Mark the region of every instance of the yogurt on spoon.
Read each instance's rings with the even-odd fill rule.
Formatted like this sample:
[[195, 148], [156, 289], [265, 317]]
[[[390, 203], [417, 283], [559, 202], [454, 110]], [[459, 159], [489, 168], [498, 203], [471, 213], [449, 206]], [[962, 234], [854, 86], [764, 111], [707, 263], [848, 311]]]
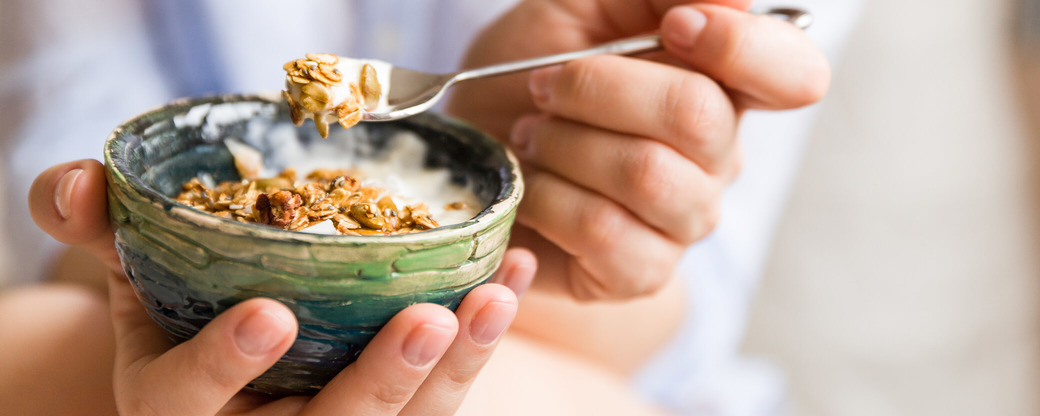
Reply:
[[299, 126], [308, 118], [313, 120], [322, 138], [328, 138], [329, 124], [337, 122], [346, 129], [361, 121], [364, 112], [373, 110], [387, 104], [387, 96], [389, 76], [391, 65], [385, 62], [374, 60], [344, 59], [332, 54], [305, 54], [306, 58], [288, 62], [283, 67], [287, 74], [283, 96], [288, 103], [293, 123]]

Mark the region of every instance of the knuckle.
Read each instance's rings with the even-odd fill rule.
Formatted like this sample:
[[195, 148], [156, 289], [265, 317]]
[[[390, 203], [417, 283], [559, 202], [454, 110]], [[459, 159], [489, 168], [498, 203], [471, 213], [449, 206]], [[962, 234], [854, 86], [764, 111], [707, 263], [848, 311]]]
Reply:
[[639, 286], [637, 295], [645, 296], [654, 294], [662, 290], [675, 275], [675, 269], [679, 259], [684, 251], [684, 246], [670, 244], [668, 248], [655, 251], [652, 257], [648, 259], [645, 270], [647, 271], [641, 275], [641, 285]]
[[369, 392], [369, 396], [373, 399], [375, 405], [382, 409], [392, 412], [403, 407], [412, 396], [415, 390], [405, 386], [382, 382], [374, 385]]
[[640, 289], [639, 296], [647, 296], [655, 294], [661, 291], [668, 283], [672, 276], [671, 270], [666, 270], [662, 268], [644, 280], [644, 283]]
[[643, 291], [644, 282], [641, 276], [620, 275], [606, 280], [605, 289], [610, 299], [625, 299], [635, 297], [641, 295]]
[[651, 294], [661, 289], [671, 274], [668, 266], [657, 261], [657, 253], [643, 253], [625, 261], [635, 264], [639, 267], [624, 267], [598, 274], [583, 267], [578, 275], [581, 278], [572, 284], [572, 290], [578, 300], [624, 300]]
[[665, 118], [667, 131], [680, 142], [695, 149], [706, 147], [710, 136], [707, 132], [716, 131], [722, 123], [721, 108], [717, 100], [712, 98], [715, 94], [702, 86], [707, 83], [695, 75], [683, 77], [680, 81], [670, 84], [666, 89], [664, 114], [670, 115]]
[[477, 373], [467, 369], [452, 368], [444, 370], [444, 378], [453, 391], [463, 391], [475, 380]]
[[[219, 369], [219, 366], [211, 360], [203, 358], [198, 360], [193, 360], [195, 367], [193, 373], [203, 380], [201, 384], [210, 386], [225, 391], [237, 391], [242, 383], [237, 383], [233, 375]], [[209, 357], [209, 355], [204, 356]]]
[[704, 238], [713, 232], [717, 227], [721, 219], [721, 210], [720, 203], [715, 200], [705, 205], [703, 209], [699, 210], [696, 217], [693, 222], [690, 234], [690, 240], [686, 243], [692, 243]]
[[661, 207], [671, 203], [671, 199], [677, 196], [679, 176], [676, 167], [676, 161], [672, 151], [662, 144], [654, 142], [646, 145], [627, 160], [627, 166], [623, 166], [623, 170], [626, 174], [627, 184], [636, 200], [650, 207]]
[[581, 208], [583, 212], [578, 217], [578, 229], [584, 232], [588, 250], [609, 255], [618, 254], [613, 252], [616, 248], [618, 240], [622, 230], [624, 221], [623, 215], [619, 208], [606, 201], [598, 201], [586, 204]]
[[637, 282], [619, 273], [607, 274], [598, 273], [589, 269], [580, 260], [571, 258], [570, 291], [575, 299], [584, 302], [602, 300], [619, 300], [632, 298], [637, 291]]
[[657, 256], [648, 254], [637, 271], [633, 270], [609, 280], [609, 289], [614, 298], [621, 299], [632, 298], [651, 295], [661, 290], [672, 276], [673, 264], [658, 258], [659, 252]]
[[591, 261], [584, 261], [578, 258], [571, 258], [569, 264], [569, 289], [573, 298], [580, 301], [603, 300], [622, 300], [654, 294], [664, 288], [674, 275], [675, 267], [684, 250], [684, 246], [669, 244], [665, 246], [657, 246], [653, 249], [642, 249], [636, 248], [634, 253], [630, 253], [624, 256], [624, 265], [610, 268], [607, 272], [599, 272], [585, 265]]
[[652, 272], [644, 275], [634, 276], [627, 276], [623, 278], [614, 280], [612, 286], [612, 292], [615, 298], [623, 299], [626, 298], [632, 298], [646, 295], [652, 293], [653, 281], [658, 279], [650, 277]]
[[[722, 184], [710, 178], [704, 177], [698, 179], [694, 179], [691, 187], [685, 190], [684, 197], [677, 198], [680, 202], [671, 204], [671, 208], [668, 212], [671, 216], [672, 220], [664, 226], [657, 229], [664, 233], [675, 244], [685, 247], [707, 237], [717, 226], [721, 217], [721, 210]], [[662, 264], [668, 265], [666, 261]]]
[[580, 262], [577, 258], [571, 257], [568, 262], [567, 281], [568, 283], [567, 288], [572, 298], [581, 302], [585, 302], [607, 298], [607, 292], [604, 287], [595, 274], [589, 272]]
[[672, 243], [663, 248], [655, 251], [655, 257], [649, 262], [640, 295], [652, 295], [658, 293], [666, 287], [672, 279], [676, 278], [676, 269], [679, 262], [686, 250], [686, 246]]
[[585, 102], [591, 102], [595, 100], [600, 90], [601, 80], [612, 78], [611, 63], [609, 57], [590, 57], [570, 62], [564, 66], [561, 78], [563, 89], [563, 98], [568, 102], [573, 104]]

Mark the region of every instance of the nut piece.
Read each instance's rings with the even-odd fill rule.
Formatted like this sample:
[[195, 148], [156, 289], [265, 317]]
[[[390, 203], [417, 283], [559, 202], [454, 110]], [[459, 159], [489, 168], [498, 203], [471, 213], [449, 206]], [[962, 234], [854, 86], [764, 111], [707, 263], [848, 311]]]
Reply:
[[283, 228], [288, 227], [296, 217], [297, 210], [302, 204], [302, 197], [289, 191], [280, 191], [272, 194], [260, 194], [257, 198], [255, 207], [258, 217], [258, 222]]
[[365, 227], [377, 230], [383, 230], [385, 225], [383, 218], [375, 204], [367, 203], [357, 203], [350, 206], [350, 215]]
[[439, 226], [437, 222], [433, 220], [428, 210], [428, 206], [424, 203], [420, 203], [415, 205], [411, 205], [407, 207], [410, 213], [411, 221], [420, 229], [433, 229]]
[[372, 111], [378, 106], [380, 97], [382, 93], [382, 89], [377, 77], [376, 71], [372, 65], [365, 63], [362, 68], [360, 80], [360, 85], [361, 93], [364, 99], [366, 110]]

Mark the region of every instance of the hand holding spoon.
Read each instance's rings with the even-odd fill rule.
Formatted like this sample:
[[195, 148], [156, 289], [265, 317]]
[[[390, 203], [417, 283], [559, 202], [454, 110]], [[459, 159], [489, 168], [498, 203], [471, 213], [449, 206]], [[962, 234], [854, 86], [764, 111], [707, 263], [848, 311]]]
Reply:
[[[327, 137], [330, 122], [338, 122], [346, 129], [361, 121], [391, 121], [415, 115], [430, 109], [441, 99], [448, 88], [461, 81], [513, 73], [554, 65], [590, 56], [604, 54], [629, 55], [657, 51], [663, 49], [660, 34], [649, 34], [614, 41], [588, 49], [510, 62], [445, 74], [433, 74], [396, 67], [389, 63], [377, 60], [344, 58], [329, 54], [307, 54], [307, 58], [289, 62], [283, 67], [287, 70], [285, 97], [289, 104], [294, 124], [301, 125], [306, 118], [313, 118], [322, 137]], [[773, 8], [759, 13], [777, 17], [805, 30], [812, 22], [812, 16], [806, 11], [789, 8]]]

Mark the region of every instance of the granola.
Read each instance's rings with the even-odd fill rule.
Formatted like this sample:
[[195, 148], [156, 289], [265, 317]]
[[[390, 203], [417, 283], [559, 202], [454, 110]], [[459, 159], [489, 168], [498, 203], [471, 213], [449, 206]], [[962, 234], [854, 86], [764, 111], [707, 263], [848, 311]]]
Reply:
[[342, 59], [332, 54], [306, 54], [305, 58], [298, 59], [285, 63], [282, 68], [286, 71], [286, 86], [282, 94], [289, 106], [292, 120], [298, 127], [308, 118], [312, 118], [322, 137], [328, 137], [330, 122], [337, 122], [345, 128], [351, 127], [361, 121], [364, 111], [371, 111], [378, 107], [385, 98], [384, 87], [379, 80], [379, 72], [374, 65], [387, 66], [377, 61], [362, 61], [350, 59]]
[[175, 200], [204, 212], [246, 223], [257, 223], [293, 231], [329, 230], [334, 229], [336, 233], [347, 235], [381, 235], [404, 234], [437, 228], [439, 224], [432, 217], [426, 204], [420, 203], [398, 207], [389, 193], [385, 189], [373, 186], [362, 186], [361, 181], [349, 171], [334, 169], [321, 169], [313, 171], [302, 180], [297, 180], [295, 169], [285, 169], [276, 177], [223, 182], [208, 187], [202, 178], [195, 177], [186, 183]]

